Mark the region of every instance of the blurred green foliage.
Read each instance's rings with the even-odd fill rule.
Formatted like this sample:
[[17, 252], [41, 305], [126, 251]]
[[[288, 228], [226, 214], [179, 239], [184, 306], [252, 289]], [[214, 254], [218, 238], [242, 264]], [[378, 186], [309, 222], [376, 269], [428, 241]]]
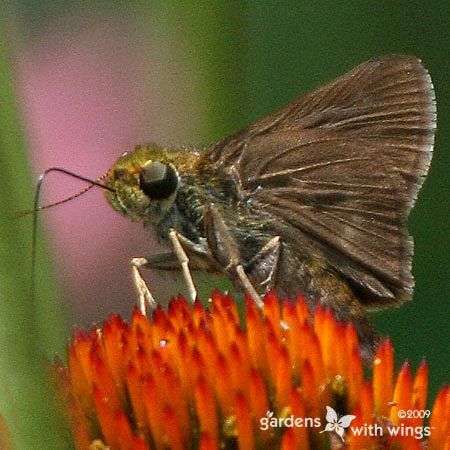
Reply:
[[0, 162], [3, 169], [0, 190], [1, 215], [0, 220], [0, 411], [13, 435], [15, 444], [19, 449], [61, 448], [56, 429], [62, 429], [58, 424], [58, 417], [52, 406], [50, 389], [47, 382], [48, 358], [64, 349], [65, 336], [60, 304], [55, 301], [55, 285], [51, 281], [48, 259], [40, 258], [37, 276], [44, 280], [46, 289], [40, 303], [34, 303], [30, 295], [30, 261], [31, 235], [30, 220], [17, 218], [17, 212], [29, 209], [32, 204], [32, 189], [23, 134], [16, 108], [10, 61], [5, 48], [5, 24], [0, 16], [0, 87], [1, 97], [0, 120]]

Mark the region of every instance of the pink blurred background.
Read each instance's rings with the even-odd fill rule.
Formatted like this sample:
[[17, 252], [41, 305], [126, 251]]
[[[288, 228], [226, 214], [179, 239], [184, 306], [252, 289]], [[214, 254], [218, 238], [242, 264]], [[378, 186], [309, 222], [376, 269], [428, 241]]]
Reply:
[[[94, 179], [104, 173], [123, 151], [132, 149], [136, 144], [154, 141], [163, 145], [193, 143], [201, 140], [201, 109], [197, 102], [201, 95], [192, 70], [183, 56], [183, 49], [173, 46], [156, 21], [150, 32], [141, 28], [133, 16], [113, 13], [99, 18], [88, 10], [76, 18], [72, 15], [61, 18], [38, 37], [18, 44], [16, 50], [17, 88], [35, 174], [55, 165]], [[80, 198], [42, 214], [49, 242], [54, 255], [57, 274], [63, 291], [62, 300], [69, 302], [70, 322], [81, 326], [101, 320], [114, 310], [128, 316], [135, 295], [131, 282], [129, 259], [133, 256], [149, 255], [157, 250], [149, 231], [122, 218], [109, 207], [100, 190], [94, 189]], [[84, 187], [84, 183], [59, 174], [50, 174], [44, 186], [43, 203], [53, 202], [70, 195]], [[162, 280], [152, 274], [148, 279], [158, 295], [167, 297], [168, 275]]]

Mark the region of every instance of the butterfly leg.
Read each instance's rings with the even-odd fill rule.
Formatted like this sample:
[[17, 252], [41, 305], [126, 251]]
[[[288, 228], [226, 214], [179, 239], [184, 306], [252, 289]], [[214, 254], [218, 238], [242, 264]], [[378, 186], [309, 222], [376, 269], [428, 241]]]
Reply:
[[196, 290], [189, 268], [189, 259], [181, 244], [176, 232], [172, 231], [176, 235], [170, 238], [174, 245], [174, 253], [163, 253], [147, 257], [136, 257], [131, 259], [133, 282], [138, 294], [138, 298], [139, 308], [142, 314], [146, 315], [146, 305], [148, 304], [151, 310], [156, 309], [157, 303], [141, 273], [142, 268], [154, 270], [172, 271], [181, 269], [189, 291], [189, 298], [192, 303], [195, 301], [197, 295]]
[[276, 236], [268, 241], [264, 246], [252, 259], [248, 265], [246, 270], [249, 277], [255, 285], [259, 285], [268, 289], [273, 288], [276, 284], [276, 278], [280, 262], [281, 250], [281, 245], [282, 241], [280, 236]]
[[197, 297], [197, 292], [192, 276], [189, 266], [190, 261], [188, 256], [182, 245], [181, 240], [181, 236], [176, 230], [172, 229], [169, 232], [169, 238], [172, 244], [174, 252], [180, 264], [184, 279], [188, 288], [189, 294], [189, 299], [193, 305]]
[[220, 214], [213, 205], [205, 205], [205, 210], [204, 214], [206, 238], [213, 259], [221, 266], [223, 271], [228, 274], [234, 282], [242, 289], [250, 294], [258, 308], [263, 308], [263, 302], [248, 277], [244, 269], [241, 259], [240, 253], [236, 242], [228, 230]]
[[169, 238], [173, 246], [174, 251], [154, 255], [147, 257], [132, 258], [131, 263], [134, 284], [138, 293], [139, 308], [145, 315], [147, 303], [153, 311], [157, 307], [157, 302], [151, 293], [141, 273], [142, 268], [153, 270], [170, 271], [182, 271], [185, 281], [189, 291], [189, 299], [193, 303], [197, 296], [197, 291], [192, 277], [190, 268], [206, 271], [218, 271], [214, 267], [206, 242], [195, 243], [174, 230], [170, 230], [169, 234]]
[[151, 293], [141, 273], [141, 268], [148, 267], [149, 262], [146, 258], [142, 257], [136, 257], [131, 259], [130, 264], [131, 262], [133, 281], [134, 285], [137, 291], [138, 297], [139, 308], [142, 314], [146, 316], [146, 304], [148, 303], [152, 311], [156, 308], [157, 304], [156, 300]]

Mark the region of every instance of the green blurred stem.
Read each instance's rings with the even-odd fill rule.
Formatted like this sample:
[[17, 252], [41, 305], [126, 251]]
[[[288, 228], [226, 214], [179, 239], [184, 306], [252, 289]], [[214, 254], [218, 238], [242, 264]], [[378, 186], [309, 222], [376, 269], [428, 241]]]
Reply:
[[28, 163], [24, 137], [16, 108], [11, 68], [11, 60], [6, 47], [6, 22], [2, 14], [0, 18], [0, 165], [2, 169], [0, 188], [1, 215], [0, 220], [0, 413], [5, 419], [17, 449], [63, 448], [57, 438], [59, 429], [58, 420], [52, 407], [51, 396], [45, 372], [48, 365], [48, 358], [64, 348], [65, 342], [61, 305], [55, 301], [55, 285], [50, 278], [50, 264], [40, 258], [37, 279], [46, 287], [43, 299], [34, 301], [30, 295], [31, 222], [29, 218], [15, 218], [17, 211], [31, 209], [33, 188]]

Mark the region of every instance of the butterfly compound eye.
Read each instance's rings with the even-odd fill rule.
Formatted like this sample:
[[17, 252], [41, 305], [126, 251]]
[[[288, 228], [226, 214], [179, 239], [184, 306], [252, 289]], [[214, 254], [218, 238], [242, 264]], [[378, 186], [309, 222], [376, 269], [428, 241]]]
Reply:
[[143, 192], [151, 199], [161, 200], [166, 199], [177, 190], [178, 184], [178, 175], [174, 168], [169, 164], [165, 164], [158, 162], [149, 162], [144, 166], [140, 175], [140, 186]]

